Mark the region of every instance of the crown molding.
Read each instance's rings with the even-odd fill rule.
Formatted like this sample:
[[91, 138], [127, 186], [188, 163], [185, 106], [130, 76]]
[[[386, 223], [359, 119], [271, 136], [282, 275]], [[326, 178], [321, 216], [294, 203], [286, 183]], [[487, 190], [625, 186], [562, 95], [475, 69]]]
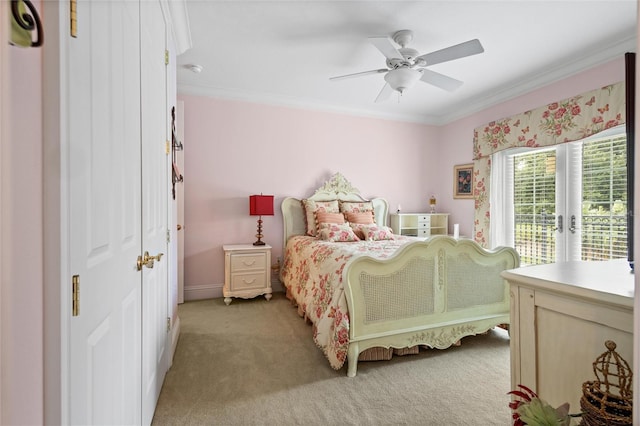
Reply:
[[590, 69], [621, 57], [627, 52], [635, 52], [637, 45], [635, 36], [601, 46], [596, 52], [587, 57], [573, 58], [542, 73], [537, 72], [524, 77], [517, 82], [513, 82], [500, 90], [489, 95], [482, 95], [468, 101], [454, 112], [441, 116], [438, 124], [447, 124], [498, 104], [515, 98]]
[[467, 101], [462, 105], [454, 105], [443, 114], [436, 116], [429, 116], [417, 114], [397, 114], [352, 108], [320, 102], [314, 100], [289, 97], [262, 92], [251, 92], [233, 89], [205, 87], [190, 85], [178, 85], [178, 94], [200, 96], [256, 103], [358, 116], [363, 117], [438, 126], [446, 125], [491, 107], [523, 95], [620, 57], [627, 52], [636, 50], [636, 37], [630, 37], [603, 45], [589, 56], [571, 58], [564, 62], [541, 73], [536, 72], [509, 83], [499, 90], [493, 90], [489, 93], [481, 94]]
[[286, 107], [358, 116], [368, 118], [384, 119], [394, 121], [408, 122], [422, 124], [438, 124], [430, 122], [429, 118], [422, 115], [383, 113], [363, 109], [349, 108], [326, 103], [322, 103], [317, 101], [257, 92], [252, 92], [233, 89], [217, 88], [189, 85], [178, 85], [178, 94], [183, 95], [202, 96], [227, 100], [231, 100]]

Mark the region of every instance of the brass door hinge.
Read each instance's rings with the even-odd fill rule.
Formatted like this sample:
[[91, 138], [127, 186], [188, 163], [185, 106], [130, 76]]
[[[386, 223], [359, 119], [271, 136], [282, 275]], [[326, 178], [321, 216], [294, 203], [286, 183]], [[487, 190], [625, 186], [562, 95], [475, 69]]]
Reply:
[[166, 242], [169, 243], [171, 242], [171, 234], [170, 230], [167, 230], [166, 233]]
[[171, 330], [171, 318], [169, 317], [167, 317], [167, 332], [170, 332]]
[[72, 278], [72, 316], [79, 316], [79, 296], [80, 286], [79, 275], [74, 275]]
[[170, 152], [170, 143], [167, 139], [167, 141], [165, 141], [165, 154], [167, 154], [167, 156]]
[[169, 63], [169, 51], [167, 50], [165, 50], [165, 65], [168, 65]]
[[77, 38], [77, 0], [70, 0], [70, 35], [75, 38]]

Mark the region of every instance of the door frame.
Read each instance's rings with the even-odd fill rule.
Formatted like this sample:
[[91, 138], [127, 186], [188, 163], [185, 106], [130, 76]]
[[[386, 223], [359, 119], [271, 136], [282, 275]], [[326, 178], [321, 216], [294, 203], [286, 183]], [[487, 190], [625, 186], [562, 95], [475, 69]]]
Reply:
[[[8, 42], [8, 36], [7, 31], [0, 31], [0, 159], [5, 158], [2, 154], [9, 139], [9, 131], [8, 127], [9, 123], [10, 111], [9, 106], [11, 101], [8, 99], [9, 87]], [[2, 294], [5, 290], [5, 281], [3, 271], [3, 265], [4, 261], [3, 250], [4, 243], [0, 243], [0, 317], [2, 316], [2, 306], [4, 302]], [[8, 2], [0, 2], [0, 22], [8, 22]], [[3, 231], [6, 225], [3, 211], [0, 207], [0, 238], [0, 242], [5, 242]], [[0, 184], [0, 206], [5, 206], [7, 202], [5, 198], [6, 194], [2, 191], [3, 186]], [[0, 422], [2, 419], [2, 390], [4, 386], [0, 385]], [[2, 352], [0, 349], [0, 372], [2, 369]], [[2, 335], [2, 327], [0, 327], [0, 342], [3, 342]], [[0, 161], [0, 176], [2, 176], [2, 161]]]
[[70, 276], [69, 267], [69, 247], [68, 180], [62, 177], [62, 172], [68, 170], [68, 128], [64, 105], [69, 104], [66, 95], [68, 82], [61, 77], [66, 73], [67, 45], [66, 23], [70, 20], [68, 4], [56, 2], [42, 2], [43, 16], [47, 16], [47, 48], [43, 49], [43, 92], [48, 95], [43, 97], [43, 149], [45, 158], [51, 159], [43, 163], [44, 189], [44, 278], [44, 418], [45, 424], [68, 424], [69, 420], [69, 319], [67, 313], [70, 308], [70, 289], [64, 285]]

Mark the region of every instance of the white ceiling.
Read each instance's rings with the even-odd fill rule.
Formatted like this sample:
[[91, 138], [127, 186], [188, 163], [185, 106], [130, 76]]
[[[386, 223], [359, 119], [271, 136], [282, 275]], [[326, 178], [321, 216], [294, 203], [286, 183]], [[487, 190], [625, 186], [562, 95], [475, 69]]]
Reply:
[[[178, 57], [178, 92], [186, 94], [194, 94], [348, 113], [432, 124], [444, 124], [583, 70], [618, 57], [636, 47], [636, 0], [597, 0], [541, 1], [537, 0], [469, 1], [224, 1], [186, 0], [193, 47]], [[480, 40], [485, 50], [482, 54], [434, 65], [429, 69], [466, 82], [463, 86], [453, 93], [419, 82], [400, 97], [395, 94], [385, 103], [373, 103], [384, 84], [384, 75], [380, 74], [329, 82], [330, 77], [385, 67], [385, 58], [366, 38], [373, 36], [389, 36], [401, 29], [413, 29], [414, 39], [408, 46], [424, 54], [475, 38]], [[190, 64], [202, 65], [203, 71], [197, 75], [186, 67]]]

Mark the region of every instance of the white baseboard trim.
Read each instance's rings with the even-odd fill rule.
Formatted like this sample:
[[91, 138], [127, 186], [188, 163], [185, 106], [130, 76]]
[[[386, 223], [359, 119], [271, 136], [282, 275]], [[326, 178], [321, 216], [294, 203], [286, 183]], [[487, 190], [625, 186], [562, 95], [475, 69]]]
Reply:
[[[206, 285], [186, 286], [184, 288], [184, 301], [200, 300], [205, 299], [219, 298], [223, 297], [223, 290], [224, 284], [210, 284]], [[284, 292], [284, 287], [278, 278], [272, 278], [271, 283], [273, 292]]]
[[223, 284], [209, 284], [207, 285], [185, 286], [184, 289], [184, 300], [186, 301], [206, 299], [219, 298], [223, 296]]

